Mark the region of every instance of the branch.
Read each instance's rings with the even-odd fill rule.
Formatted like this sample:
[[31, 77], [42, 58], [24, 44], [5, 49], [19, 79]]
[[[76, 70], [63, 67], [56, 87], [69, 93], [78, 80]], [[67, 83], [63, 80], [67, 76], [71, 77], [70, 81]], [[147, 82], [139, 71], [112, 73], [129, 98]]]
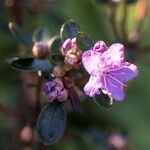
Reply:
[[36, 123], [38, 116], [40, 112], [40, 106], [41, 92], [42, 87], [43, 79], [41, 75], [38, 75], [37, 84], [36, 90], [35, 93], [36, 91], [35, 96], [36, 103], [35, 108], [35, 113], [33, 118], [33, 122], [31, 124], [32, 127], [34, 127]]

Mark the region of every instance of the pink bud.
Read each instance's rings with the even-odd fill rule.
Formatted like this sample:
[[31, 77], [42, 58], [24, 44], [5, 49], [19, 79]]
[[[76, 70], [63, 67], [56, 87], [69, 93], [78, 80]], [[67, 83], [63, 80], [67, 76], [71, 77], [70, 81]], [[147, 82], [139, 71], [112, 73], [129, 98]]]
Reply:
[[70, 54], [70, 53], [66, 55], [65, 60], [66, 63], [73, 65], [77, 64], [78, 60], [78, 57], [74, 54]]
[[107, 48], [105, 43], [103, 41], [99, 41], [94, 45], [93, 50], [94, 51], [103, 53], [106, 49]]
[[61, 51], [63, 55], [65, 55], [69, 49], [70, 50], [72, 47], [72, 41], [69, 37], [68, 39], [66, 39], [61, 48]]
[[32, 50], [33, 54], [36, 58], [45, 58], [48, 52], [48, 47], [46, 43], [42, 42], [39, 42], [35, 43]]
[[67, 39], [66, 39], [61, 48], [61, 53], [64, 55], [68, 53], [69, 51], [75, 53], [77, 49], [76, 42], [76, 38], [71, 39], [69, 38]]

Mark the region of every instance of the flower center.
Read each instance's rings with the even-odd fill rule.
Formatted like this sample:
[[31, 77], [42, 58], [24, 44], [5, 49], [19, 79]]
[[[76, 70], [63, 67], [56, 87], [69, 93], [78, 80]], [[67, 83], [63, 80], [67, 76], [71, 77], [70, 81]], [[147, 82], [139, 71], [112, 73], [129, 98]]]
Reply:
[[105, 75], [109, 74], [108, 68], [105, 68], [107, 67], [103, 64], [104, 65], [99, 64], [98, 67], [98, 74], [101, 75]]

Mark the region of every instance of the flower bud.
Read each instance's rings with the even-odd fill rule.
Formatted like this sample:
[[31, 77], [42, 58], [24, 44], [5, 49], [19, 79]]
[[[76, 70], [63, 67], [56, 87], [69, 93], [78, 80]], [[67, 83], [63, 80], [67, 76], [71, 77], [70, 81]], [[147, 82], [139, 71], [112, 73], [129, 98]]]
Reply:
[[67, 54], [65, 58], [65, 62], [69, 64], [73, 65], [77, 64], [78, 60], [78, 57], [74, 54]]
[[57, 78], [53, 80], [53, 81], [45, 83], [44, 88], [45, 89], [43, 89], [49, 100], [51, 102], [55, 100], [57, 100], [61, 102], [67, 100], [68, 94], [67, 90], [65, 89], [63, 83], [61, 79]]
[[66, 39], [61, 48], [61, 52], [63, 56], [64, 55], [69, 51], [74, 52], [76, 52], [77, 47], [76, 44], [76, 38], [71, 39], [69, 38], [67, 39]]
[[57, 67], [56, 65], [53, 69], [53, 75], [58, 78], [60, 78], [64, 76], [65, 75], [65, 71], [62, 66], [57, 65]]
[[33, 47], [32, 51], [34, 56], [37, 58], [45, 58], [48, 52], [48, 45], [44, 42], [36, 42]]
[[94, 44], [93, 51], [104, 53], [102, 52], [106, 51], [107, 48], [105, 43], [103, 41], [98, 41], [95, 45]]

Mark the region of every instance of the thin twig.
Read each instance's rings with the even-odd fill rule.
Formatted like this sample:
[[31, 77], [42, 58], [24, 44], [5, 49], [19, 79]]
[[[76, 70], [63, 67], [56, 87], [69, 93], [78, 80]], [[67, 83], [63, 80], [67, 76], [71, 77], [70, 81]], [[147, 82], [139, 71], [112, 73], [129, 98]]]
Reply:
[[36, 102], [37, 100], [36, 107], [36, 111], [40, 111], [40, 105], [41, 91], [42, 85], [43, 79], [42, 81], [42, 76], [38, 76], [37, 86], [36, 91]]
[[36, 103], [35, 107], [35, 111], [34, 118], [32, 119], [34, 119], [31, 125], [34, 129], [34, 125], [35, 126], [39, 113], [40, 113], [40, 106], [41, 92], [43, 80], [42, 76], [38, 76], [37, 83], [36, 91], [34, 92], [36, 92], [35, 97]]

